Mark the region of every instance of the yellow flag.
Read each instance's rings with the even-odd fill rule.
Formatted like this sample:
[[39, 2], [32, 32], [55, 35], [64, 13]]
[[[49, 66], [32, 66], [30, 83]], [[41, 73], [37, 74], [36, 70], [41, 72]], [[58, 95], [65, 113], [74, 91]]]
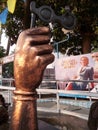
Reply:
[[8, 10], [9, 12], [14, 13], [16, 2], [16, 0], [8, 0], [7, 2]]

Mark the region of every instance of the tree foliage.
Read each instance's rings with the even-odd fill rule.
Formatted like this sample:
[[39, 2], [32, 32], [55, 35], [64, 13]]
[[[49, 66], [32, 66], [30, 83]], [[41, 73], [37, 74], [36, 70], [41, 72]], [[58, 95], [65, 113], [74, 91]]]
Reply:
[[6, 53], [6, 51], [3, 46], [0, 46], [0, 58], [4, 57]]
[[[68, 41], [59, 45], [59, 51], [63, 52], [61, 53], [66, 53], [66, 49], [67, 51], [69, 48], [68, 55], [74, 54], [72, 55], [76, 55], [82, 53], [87, 53], [92, 51], [93, 49], [98, 48], [98, 8], [98, 4], [97, 0], [62, 0], [64, 1], [58, 0], [36, 0], [36, 5], [38, 8], [43, 5], [50, 5], [57, 15], [61, 15], [65, 13], [66, 12], [65, 8], [66, 6], [70, 6], [71, 11], [74, 13], [77, 19], [77, 24], [74, 30], [74, 33], [69, 35], [71, 36], [70, 37]], [[29, 5], [32, 0], [26, 0], [26, 2], [19, 0], [17, 0], [17, 2], [14, 14], [11, 14], [9, 13], [6, 25], [1, 26], [6, 29], [6, 33], [10, 38], [11, 45], [15, 43], [20, 32], [25, 28], [29, 28], [30, 26], [30, 12]], [[54, 27], [53, 36], [55, 42], [57, 42], [66, 38], [65, 34], [62, 32], [62, 28], [60, 25], [56, 24]], [[41, 21], [37, 23], [42, 25], [42, 21]]]
[[5, 78], [13, 78], [14, 77], [13, 72], [14, 72], [13, 69], [13, 62], [10, 63], [6, 64], [5, 63], [2, 67], [2, 77]]

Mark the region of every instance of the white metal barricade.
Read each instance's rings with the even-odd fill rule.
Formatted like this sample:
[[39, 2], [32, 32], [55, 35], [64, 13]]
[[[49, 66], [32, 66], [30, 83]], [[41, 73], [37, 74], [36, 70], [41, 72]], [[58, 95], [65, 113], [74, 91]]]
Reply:
[[[82, 99], [82, 97], [86, 97], [91, 100], [93, 98], [98, 99], [98, 94], [96, 90], [96, 93], [94, 93], [90, 91], [83, 91], [69, 90], [70, 91], [66, 90], [68, 91], [57, 89], [59, 88], [55, 89], [48, 89], [38, 88], [37, 91], [37, 93], [41, 95], [44, 94], [54, 94], [55, 95], [55, 99], [56, 105], [57, 106], [55, 110], [53, 111], [58, 112], [62, 111], [60, 107], [60, 94], [64, 94], [66, 96], [67, 95], [71, 95], [69, 96], [74, 95], [77, 97], [80, 96]], [[10, 85], [9, 83], [9, 86], [6, 86], [0, 85], [0, 93], [3, 94], [6, 99], [7, 103], [11, 103], [12, 106], [13, 102], [12, 98], [13, 94], [14, 89], [15, 91], [15, 87], [13, 87], [11, 83], [14, 79], [3, 79], [1, 80], [9, 81]], [[41, 99], [41, 96], [38, 98]], [[94, 81], [94, 82], [98, 82], [98, 81]], [[52, 111], [50, 110], [48, 109], [48, 111]], [[44, 111], [46, 110], [44, 109], [43, 109]]]

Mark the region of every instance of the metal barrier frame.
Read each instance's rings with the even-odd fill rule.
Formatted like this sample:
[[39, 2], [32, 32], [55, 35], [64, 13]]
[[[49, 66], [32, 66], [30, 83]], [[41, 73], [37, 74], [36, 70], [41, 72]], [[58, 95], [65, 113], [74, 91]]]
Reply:
[[[56, 96], [56, 100], [55, 100], [57, 105], [57, 109], [53, 111], [53, 109], [51, 112], [61, 113], [62, 112], [63, 114], [63, 110], [61, 110], [60, 105], [60, 95], [61, 93], [66, 95], [71, 94], [72, 95], [76, 95], [78, 98], [78, 94], [80, 96], [84, 96], [88, 97], [88, 98], [90, 101], [91, 103], [92, 98], [94, 98], [98, 99], [98, 93], [96, 92], [97, 93], [93, 93], [89, 91], [85, 91], [71, 90], [68, 91], [67, 89], [67, 91], [63, 90], [59, 90], [57, 86], [57, 89], [47, 89], [39, 88], [38, 87], [37, 92], [39, 95], [44, 94], [55, 94]], [[2, 89], [1, 94], [3, 90], [4, 91], [7, 90], [8, 92], [8, 103], [11, 103], [11, 106], [13, 104], [12, 97], [12, 91], [16, 90], [15, 89], [15, 87], [11, 86], [11, 82], [15, 79], [10, 79], [4, 78], [1, 80], [5, 80], [10, 82], [10, 86], [4, 86], [0, 85], [0, 87], [1, 91]], [[43, 110], [42, 108], [36, 108], [41, 111], [42, 110]], [[88, 81], [91, 82], [98, 82], [98, 81], [97, 81], [91, 80], [93, 81]], [[45, 108], [44, 111], [50, 111], [48, 110], [50, 109], [47, 110]], [[39, 96], [39, 99], [41, 99], [41, 96]], [[77, 81], [75, 80], [69, 80], [72, 81]], [[71, 112], [71, 114], [72, 116], [73, 112]], [[58, 82], [57, 80], [56, 82]], [[78, 82], [80, 82], [79, 80]], [[67, 112], [68, 114], [68, 111]], [[87, 117], [86, 118], [87, 120]]]

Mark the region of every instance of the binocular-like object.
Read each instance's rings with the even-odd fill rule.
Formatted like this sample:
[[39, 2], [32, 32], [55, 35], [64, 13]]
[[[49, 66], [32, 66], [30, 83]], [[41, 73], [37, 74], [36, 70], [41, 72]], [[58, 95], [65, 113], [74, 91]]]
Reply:
[[75, 27], [76, 23], [76, 16], [75, 18], [74, 14], [71, 13], [70, 10], [67, 10], [66, 13], [60, 16], [57, 16], [54, 11], [50, 6], [45, 6], [47, 5], [43, 6], [42, 6], [38, 8], [36, 8], [36, 5], [34, 1], [32, 1], [30, 5], [30, 9], [32, 16], [32, 23], [31, 23], [33, 28], [34, 25], [35, 27], [36, 21], [36, 14], [43, 22], [47, 23], [51, 23], [49, 22], [54, 23], [59, 23], [62, 27], [66, 29], [71, 30]]

